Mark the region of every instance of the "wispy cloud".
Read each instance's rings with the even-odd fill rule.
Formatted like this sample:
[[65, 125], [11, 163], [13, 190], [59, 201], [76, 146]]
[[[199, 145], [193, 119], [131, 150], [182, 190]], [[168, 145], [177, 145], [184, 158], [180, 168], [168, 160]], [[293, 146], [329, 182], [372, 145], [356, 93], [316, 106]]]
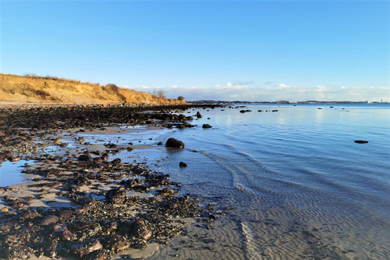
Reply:
[[[232, 83], [228, 82], [227, 84], [218, 84], [213, 87], [193, 86], [182, 86], [174, 85], [167, 87], [159, 87], [158, 89], [162, 89], [168, 98], [175, 98], [179, 96], [183, 96], [188, 100], [234, 100], [257, 101], [267, 101], [288, 100], [293, 101], [316, 100], [330, 101], [334, 100], [339, 101], [343, 100], [358, 101], [390, 101], [390, 87], [370, 87], [372, 88], [360, 87], [330, 86], [319, 85], [311, 87], [307, 87], [293, 86], [283, 83], [276, 84], [272, 86], [266, 84], [257, 87], [244, 84]], [[141, 87], [128, 87], [141, 91], [152, 92], [155, 88], [143, 86]]]

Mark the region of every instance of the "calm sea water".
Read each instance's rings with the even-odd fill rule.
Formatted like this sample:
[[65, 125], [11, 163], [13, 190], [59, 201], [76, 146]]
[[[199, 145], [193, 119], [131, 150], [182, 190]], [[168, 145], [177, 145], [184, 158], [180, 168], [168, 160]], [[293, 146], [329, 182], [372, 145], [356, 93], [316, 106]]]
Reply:
[[[215, 242], [215, 250], [204, 257], [231, 259], [390, 259], [390, 106], [382, 104], [362, 105], [326, 105], [246, 106], [253, 112], [241, 114], [238, 109], [219, 108], [200, 111], [204, 118], [193, 121], [199, 127], [172, 131], [160, 137], [161, 141], [173, 137], [183, 141], [187, 147], [182, 151], [161, 149], [162, 162], [158, 170], [170, 173], [173, 179], [183, 183], [183, 192], [201, 195], [220, 207], [231, 207], [221, 225], [210, 231]], [[203, 257], [189, 250], [182, 257]], [[187, 162], [188, 168], [178, 168], [179, 161]], [[203, 123], [212, 124], [212, 129], [201, 129]], [[353, 143], [359, 139], [368, 140], [368, 144]], [[156, 258], [169, 256], [169, 252], [161, 252]], [[277, 108], [278, 112], [263, 112]], [[198, 110], [190, 110], [192, 115]]]

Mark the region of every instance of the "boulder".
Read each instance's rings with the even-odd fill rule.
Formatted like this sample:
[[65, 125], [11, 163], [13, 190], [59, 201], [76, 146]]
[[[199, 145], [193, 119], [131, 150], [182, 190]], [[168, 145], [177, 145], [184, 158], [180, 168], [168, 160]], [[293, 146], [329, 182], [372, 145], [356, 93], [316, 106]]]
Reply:
[[362, 144], [368, 143], [368, 141], [364, 140], [356, 140], [353, 142], [357, 143]]
[[187, 167], [187, 164], [184, 162], [180, 162], [179, 165], [181, 167]]
[[81, 155], [78, 157], [78, 161], [91, 161], [92, 159], [93, 158], [89, 155], [81, 154], [83, 155]]
[[204, 124], [203, 123], [202, 128], [211, 128], [212, 126], [208, 124]]
[[202, 116], [200, 112], [198, 111], [196, 115], [197, 118], [202, 118]]
[[184, 148], [184, 146], [185, 146], [183, 142], [174, 138], [169, 138], [166, 143], [165, 145], [166, 147], [179, 148]]

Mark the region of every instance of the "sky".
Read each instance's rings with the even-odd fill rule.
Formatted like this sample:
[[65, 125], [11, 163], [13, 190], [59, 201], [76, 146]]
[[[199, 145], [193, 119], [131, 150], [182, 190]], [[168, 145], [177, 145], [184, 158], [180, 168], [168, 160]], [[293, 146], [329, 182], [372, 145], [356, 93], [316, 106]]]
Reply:
[[314, 0], [298, 1], [294, 0], [222, 1], [189, 0], [175, 1], [59, 1], [30, 1], [0, 0], [0, 69], [1, 73], [48, 75], [102, 84], [112, 83], [124, 87], [152, 93], [162, 89], [168, 98], [184, 96], [186, 100], [214, 99], [219, 100], [273, 101], [282, 100], [298, 101], [311, 100], [390, 101], [390, 58], [389, 23], [390, 1], [378, 1], [331, 0], [325, 1]]

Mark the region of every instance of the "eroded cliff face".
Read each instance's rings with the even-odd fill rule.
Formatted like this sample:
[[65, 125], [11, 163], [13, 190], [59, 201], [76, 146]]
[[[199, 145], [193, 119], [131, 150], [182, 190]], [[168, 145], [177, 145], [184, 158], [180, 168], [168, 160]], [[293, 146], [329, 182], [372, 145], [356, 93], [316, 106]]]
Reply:
[[0, 101], [32, 103], [77, 103], [81, 104], [86, 103], [123, 103], [136, 104], [159, 105], [170, 104], [168, 105], [181, 104], [185, 104], [185, 101], [173, 99], [160, 98], [156, 95], [118, 87], [113, 84], [102, 86], [99, 84], [88, 83], [72, 80], [54, 77], [26, 76], [21, 76], [9, 74], [4, 74], [0, 73]]

